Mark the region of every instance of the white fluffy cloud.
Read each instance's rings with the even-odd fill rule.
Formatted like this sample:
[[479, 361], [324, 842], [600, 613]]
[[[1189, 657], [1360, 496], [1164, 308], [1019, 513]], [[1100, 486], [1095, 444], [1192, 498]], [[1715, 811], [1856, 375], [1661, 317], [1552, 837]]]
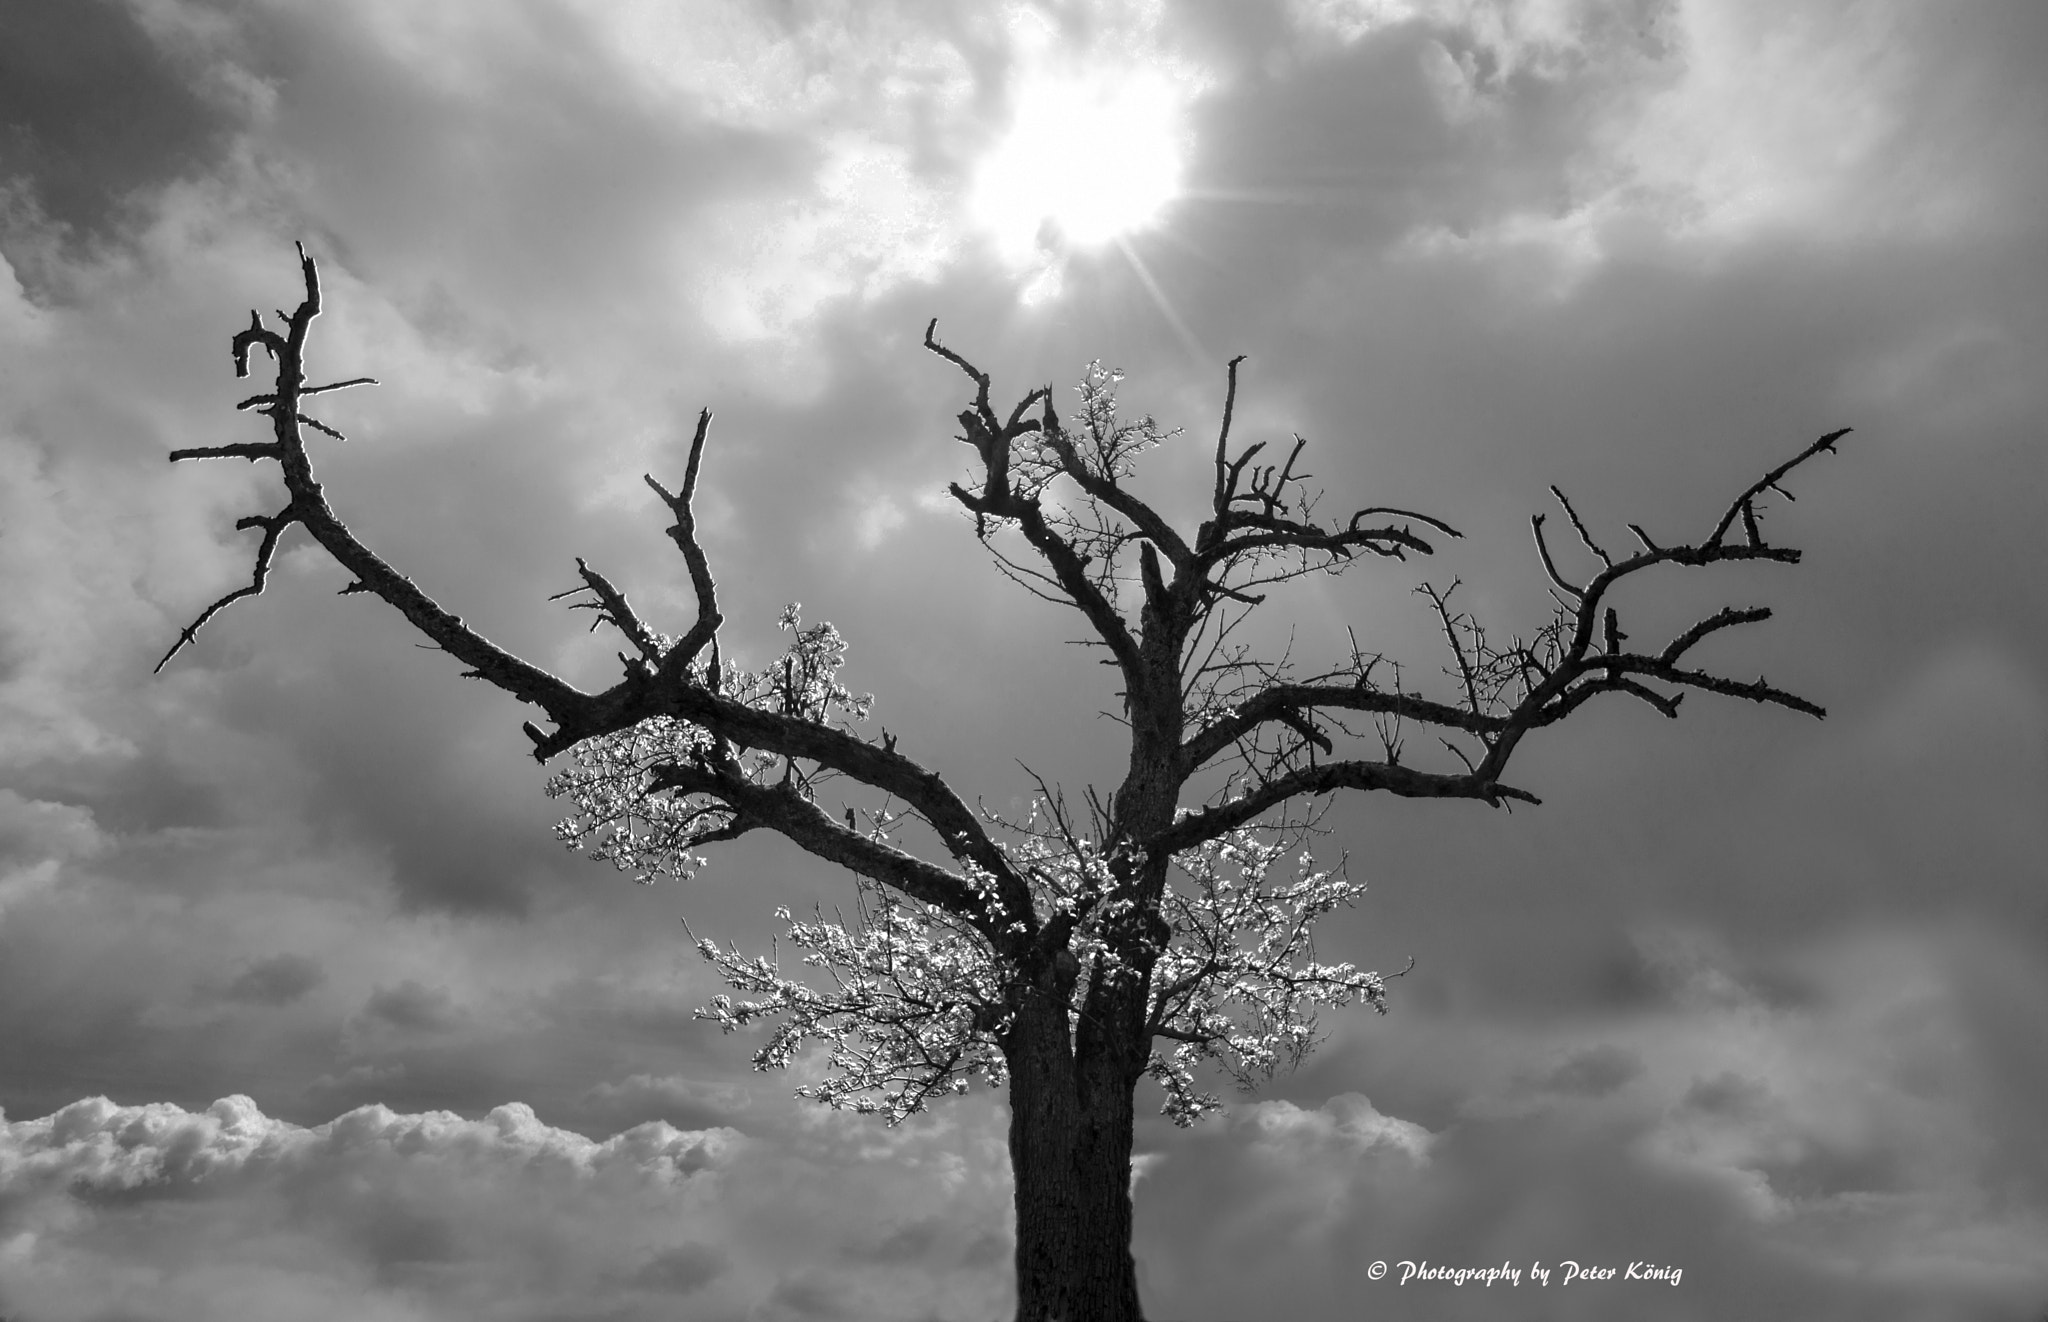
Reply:
[[472, 1121], [444, 1111], [405, 1115], [370, 1105], [310, 1129], [265, 1116], [248, 1097], [230, 1096], [194, 1113], [166, 1104], [124, 1107], [93, 1097], [37, 1120], [4, 1122], [0, 1138], [0, 1306], [13, 1316], [72, 1322], [120, 1313], [178, 1322], [261, 1315], [345, 1319], [656, 1317], [752, 1318], [821, 1315], [805, 1302], [832, 1301], [823, 1316], [888, 1318], [991, 1313], [1004, 1292], [1003, 1178], [987, 1117], [874, 1132], [823, 1118], [766, 1142], [726, 1128], [686, 1131], [652, 1121], [600, 1142], [542, 1123], [526, 1105], [508, 1104]]

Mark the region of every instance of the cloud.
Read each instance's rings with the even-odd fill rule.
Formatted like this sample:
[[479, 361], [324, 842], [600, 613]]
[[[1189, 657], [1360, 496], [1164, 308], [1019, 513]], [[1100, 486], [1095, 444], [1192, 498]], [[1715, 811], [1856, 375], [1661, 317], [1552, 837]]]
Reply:
[[1618, 1046], [1602, 1044], [1575, 1051], [1555, 1067], [1532, 1077], [1529, 1084], [1534, 1090], [1572, 1096], [1601, 1097], [1623, 1087], [1643, 1071], [1642, 1061], [1634, 1052]]
[[877, 494], [861, 502], [856, 519], [855, 539], [862, 550], [872, 550], [904, 523], [906, 515], [899, 505], [886, 494]]
[[[1224, 172], [1261, 183], [1238, 198], [1389, 222], [1402, 259], [1483, 267], [1521, 293], [1549, 301], [1613, 262], [1714, 266], [1757, 245], [1827, 246], [1832, 252], [2005, 233], [2014, 209], [2039, 192], [2043, 172], [2017, 145], [2040, 132], [2048, 110], [2034, 95], [1992, 106], [1981, 89], [2016, 84], [2010, 43], [2034, 38], [2039, 16], [2018, 5], [1995, 6], [1977, 24], [1949, 25], [1914, 4], [1723, 5], [1668, 1], [1511, 5], [1479, 0], [1289, 4], [1286, 31], [1251, 38], [1267, 54], [1243, 74], [1251, 104], [1290, 104], [1292, 113], [1219, 118], [1205, 151], [1273, 124], [1286, 133]], [[1353, 131], [1349, 152], [1303, 152], [1301, 138], [1342, 124]], [[1305, 157], [1350, 167], [1322, 178], [1275, 179], [1276, 166]]]
[[[1986, 1162], [1993, 1151], [2030, 1152], [2041, 1138], [2014, 1132], [1993, 1073], [2012, 1057], [2006, 1043], [1973, 1042], [1960, 1029], [1978, 992], [1970, 968], [2015, 969], [2013, 942], [1967, 926], [1941, 931], [1872, 932], [1835, 939], [1795, 960], [1813, 982], [1805, 1002], [1781, 1005], [1708, 941], [1671, 934], [1658, 943], [1682, 969], [1672, 998], [1655, 1007], [1518, 1032], [1452, 1015], [1421, 1026], [1426, 1049], [1394, 1066], [1459, 1079], [1464, 1102], [1431, 1130], [1387, 1115], [1360, 1094], [1341, 1094], [1315, 1110], [1277, 1101], [1239, 1105], [1223, 1123], [1187, 1134], [1161, 1132], [1163, 1151], [1138, 1185], [1140, 1246], [1162, 1315], [1256, 1316], [1261, 1298], [1287, 1297], [1300, 1316], [1337, 1316], [1367, 1300], [1417, 1318], [1481, 1318], [1533, 1306], [1541, 1317], [1716, 1317], [1744, 1311], [1823, 1317], [1986, 1318], [2037, 1303], [2048, 1282], [2037, 1204], [2008, 1202]], [[1611, 1259], [1679, 1267], [1681, 1286], [1619, 1282], [1531, 1302], [1526, 1283], [1507, 1304], [1484, 1291], [1367, 1278], [1372, 1260], [1471, 1267]]]
[[633, 1277], [634, 1284], [670, 1295], [683, 1296], [699, 1290], [725, 1271], [727, 1261], [724, 1254], [706, 1245], [687, 1243], [661, 1251], [647, 1261]]
[[[1002, 1229], [1002, 1182], [987, 1178], [988, 1123], [916, 1125], [888, 1133], [830, 1116], [791, 1135], [802, 1157], [727, 1127], [682, 1131], [660, 1121], [636, 1126], [600, 1142], [542, 1123], [527, 1106], [506, 1104], [473, 1121], [444, 1111], [408, 1115], [369, 1105], [309, 1129], [269, 1117], [239, 1095], [191, 1112], [164, 1103], [122, 1108], [102, 1098], [82, 1100], [39, 1120], [0, 1122], [0, 1305], [14, 1315], [68, 1322], [140, 1308], [167, 1321], [237, 1315], [254, 1300], [306, 1318], [532, 1318], [575, 1315], [655, 1319], [687, 1299], [692, 1316], [739, 1319], [758, 1306], [812, 1316], [982, 1315], [998, 1306], [1007, 1284], [979, 1243]], [[858, 1188], [864, 1212], [848, 1218], [844, 1199]]]
[[48, 895], [58, 883], [69, 860], [88, 859], [104, 851], [110, 843], [89, 810], [69, 804], [25, 798], [11, 789], [0, 788], [0, 922], [4, 922], [9, 910]]
[[306, 995], [325, 979], [325, 971], [317, 961], [302, 955], [286, 953], [256, 961], [237, 975], [221, 991], [226, 998], [257, 1004], [288, 1004]]
[[445, 988], [426, 986], [414, 979], [407, 979], [394, 986], [376, 988], [365, 1005], [363, 1014], [369, 1019], [400, 1030], [426, 1031], [449, 1026], [454, 1013], [451, 998]]
[[615, 1125], [654, 1118], [685, 1125], [737, 1123], [759, 1099], [752, 1091], [730, 1083], [700, 1081], [677, 1076], [654, 1076], [640, 1072], [621, 1080], [607, 1080], [592, 1087], [582, 1100], [582, 1110], [594, 1123]]
[[10, 789], [0, 788], [0, 861], [10, 866], [31, 862], [38, 863], [90, 857], [103, 851], [109, 843], [90, 811], [70, 804], [29, 799]]
[[[1131, 370], [1127, 399], [1191, 430], [1147, 463], [1143, 490], [1199, 518], [1224, 356], [1248, 351], [1236, 434], [1276, 444], [1297, 430], [1328, 499], [1412, 504], [1468, 533], [1421, 566], [1374, 565], [1276, 601], [1310, 666], [1342, 652], [1347, 624], [1433, 685], [1442, 652], [1409, 587], [1463, 576], [1476, 609], [1514, 629], [1545, 605], [1525, 518], [1556, 480], [1605, 534], [1689, 527], [1802, 438], [1854, 421], [1852, 444], [1771, 518], [1808, 551], [1798, 572], [1717, 582], [1778, 616], [1722, 655], [1829, 705], [1825, 726], [1703, 701], [1678, 722], [1595, 708], [1519, 752], [1540, 812], [1348, 800], [1326, 822], [1375, 891], [1324, 929], [1331, 956], [1413, 971], [1385, 1022], [1339, 1020], [1309, 1070], [1191, 1134], [1147, 1127], [1133, 1176], [1152, 1312], [1170, 1317], [1502, 1316], [1499, 1295], [1361, 1280], [1372, 1258], [1656, 1257], [1686, 1268], [1683, 1288], [1562, 1294], [1554, 1316], [2014, 1317], [2045, 1299], [2041, 889], [2048, 754], [2039, 472], [2041, 19], [2038, 5], [1295, 3], [941, 11], [920, 3], [800, 8], [603, 1], [220, 5], [191, 0], [23, 6], [23, 74], [0, 88], [0, 1011], [7, 1145], [0, 1167], [0, 1312], [24, 1318], [727, 1316], [982, 1317], [1001, 1312], [1009, 1250], [1001, 1114], [980, 1101], [898, 1132], [808, 1114], [690, 1011], [714, 991], [674, 919], [765, 945], [771, 907], [843, 900], [845, 880], [777, 840], [740, 841], [692, 886], [644, 892], [559, 850], [513, 708], [428, 651], [302, 543], [285, 548], [264, 599], [237, 607], [156, 678], [148, 670], [202, 605], [248, 576], [246, 515], [278, 508], [275, 477], [246, 464], [164, 465], [168, 449], [259, 436], [221, 350], [245, 314], [295, 297], [294, 237], [323, 262], [315, 369], [384, 383], [323, 399], [322, 479], [361, 535], [489, 636], [590, 686], [616, 678], [615, 646], [547, 605], [584, 554], [671, 629], [693, 606], [643, 471], [674, 483], [698, 407], [718, 409], [700, 502], [734, 655], [764, 656], [785, 601], [852, 639], [848, 676], [907, 750], [992, 807], [1023, 804], [1021, 761], [1079, 790], [1122, 775], [1114, 686], [1056, 611], [1010, 590], [977, 555], [942, 486], [964, 470], [949, 422], [972, 388], [916, 343], [931, 315], [1014, 396], [1100, 357]], [[1158, 64], [1187, 127], [1184, 195], [1123, 252], [1047, 251], [1013, 271], [967, 203], [1035, 72]]]
[[65, 5], [59, 0], [28, 0], [9, 15], [10, 75], [0, 89], [0, 153], [6, 157], [8, 176], [36, 179], [35, 203], [48, 219], [81, 241], [104, 240], [129, 206], [169, 180], [209, 165], [228, 133], [233, 119], [190, 79], [178, 61], [119, 4]]
[[1429, 223], [1409, 235], [1410, 251], [1432, 257], [1526, 252], [1547, 257], [1567, 283], [1608, 260], [1628, 260], [1659, 249], [1682, 260], [1713, 259], [1741, 243], [1787, 239], [1803, 244], [1921, 243], [1937, 237], [1999, 231], [2004, 209], [2039, 186], [2039, 169], [2009, 156], [2009, 136], [2039, 105], [1988, 115], [2000, 125], [1983, 151], [1957, 152], [1949, 135], [1963, 116], [1982, 126], [1987, 116], [1961, 111], [1952, 62], [2000, 57], [1972, 46], [1996, 28], [1933, 31], [1921, 9], [1906, 4], [1765, 6], [1647, 3], [1629, 8], [1587, 4], [1512, 8], [1465, 4], [1436, 6], [1428, 67], [1448, 117], [1469, 131], [1500, 133], [1501, 118], [1549, 114], [1560, 97], [1586, 118], [1573, 150], [1550, 161], [1555, 194], [1540, 205], [1517, 205], [1477, 224]]

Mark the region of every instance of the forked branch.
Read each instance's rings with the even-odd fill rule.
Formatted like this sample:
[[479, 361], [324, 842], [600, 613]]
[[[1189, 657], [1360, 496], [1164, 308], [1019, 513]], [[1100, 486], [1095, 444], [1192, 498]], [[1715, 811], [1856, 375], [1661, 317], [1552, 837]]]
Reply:
[[1513, 753], [1528, 732], [1559, 722], [1603, 692], [1639, 699], [1666, 717], [1677, 717], [1684, 690], [1696, 690], [1825, 717], [1824, 708], [1765, 679], [1739, 680], [1681, 664], [1688, 653], [1713, 633], [1771, 618], [1768, 607], [1725, 608], [1685, 629], [1657, 651], [1631, 650], [1612, 596], [1623, 581], [1661, 565], [1699, 566], [1738, 561], [1799, 562], [1798, 549], [1767, 544], [1752, 530], [1740, 544], [1725, 537], [1738, 518], [1753, 529], [1755, 501], [1767, 491], [1790, 497], [1781, 482], [1802, 462], [1834, 448], [1848, 428], [1823, 436], [1738, 495], [1707, 540], [1696, 545], [1658, 546], [1638, 525], [1628, 525], [1645, 549], [1620, 561], [1604, 550], [1561, 490], [1551, 489], [1585, 548], [1601, 566], [1583, 585], [1562, 574], [1543, 535], [1543, 515], [1531, 519], [1545, 575], [1559, 592], [1560, 610], [1535, 645], [1495, 646], [1475, 621], [1450, 609], [1449, 594], [1424, 585], [1455, 663], [1449, 671], [1464, 701], [1453, 706], [1377, 687], [1367, 671], [1307, 683], [1267, 682], [1200, 726], [1182, 745], [1182, 769], [1190, 775], [1233, 747], [1243, 753], [1259, 728], [1272, 721], [1293, 729], [1316, 712], [1368, 712], [1378, 720], [1400, 719], [1476, 738], [1485, 753], [1476, 763], [1465, 760], [1465, 774], [1436, 776], [1397, 766], [1394, 746], [1384, 740], [1385, 762], [1294, 767], [1272, 759], [1248, 769], [1260, 787], [1254, 794], [1220, 803], [1181, 822], [1159, 842], [1184, 847], [1245, 819], [1246, 804], [1266, 803], [1310, 785], [1385, 788], [1397, 793], [1474, 797], [1496, 802], [1528, 797], [1499, 784]]
[[[1043, 388], [1028, 393], [1004, 421], [990, 403], [991, 376], [937, 339], [928, 327], [925, 346], [969, 376], [976, 393], [960, 420], [981, 464], [974, 490], [955, 484], [953, 496], [978, 518], [1014, 521], [1051, 571], [1032, 582], [1083, 612], [1124, 673], [1126, 714], [1134, 728], [1187, 730], [1174, 752], [1178, 784], [1232, 749], [1259, 790], [1147, 840], [1150, 848], [1241, 825], [1247, 812], [1333, 787], [1382, 788], [1399, 794], [1473, 797], [1495, 803], [1528, 797], [1500, 783], [1510, 756], [1527, 732], [1555, 723], [1600, 693], [1621, 693], [1675, 717], [1683, 690], [1696, 689], [1821, 715], [1822, 708], [1762, 679], [1739, 681], [1681, 664], [1685, 655], [1711, 633], [1768, 618], [1765, 609], [1724, 609], [1652, 651], [1631, 650], [1612, 596], [1617, 585], [1656, 566], [1751, 560], [1797, 563], [1798, 550], [1766, 544], [1757, 526], [1756, 503], [1767, 492], [1788, 496], [1783, 479], [1814, 454], [1831, 451], [1845, 431], [1832, 432], [1774, 468], [1735, 499], [1708, 539], [1695, 545], [1659, 546], [1637, 525], [1628, 525], [1643, 549], [1624, 558], [1607, 550], [1561, 488], [1550, 488], [1596, 571], [1582, 582], [1569, 577], [1548, 543], [1543, 514], [1531, 519], [1537, 553], [1561, 609], [1534, 644], [1495, 645], [1472, 617], [1453, 612], [1446, 593], [1425, 586], [1452, 654], [1455, 704], [1382, 689], [1365, 670], [1294, 683], [1285, 661], [1258, 660], [1210, 625], [1219, 606], [1252, 610], [1267, 600], [1259, 588], [1314, 572], [1340, 570], [1361, 552], [1395, 558], [1433, 552], [1425, 533], [1459, 536], [1447, 522], [1396, 506], [1364, 505], [1338, 523], [1319, 519], [1301, 462], [1307, 443], [1297, 436], [1284, 458], [1261, 465], [1264, 441], [1232, 449], [1242, 356], [1230, 360], [1213, 459], [1209, 517], [1187, 538], [1128, 487], [1121, 427], [1102, 405], [1102, 386], [1117, 378], [1093, 372], [1083, 388], [1087, 434], [1066, 431]], [[1476, 760], [1449, 744], [1465, 764], [1462, 774], [1440, 776], [1399, 765], [1388, 721], [1411, 721], [1478, 742]], [[1380, 736], [1385, 762], [1331, 761], [1345, 713], [1367, 714]], [[1054, 476], [1076, 489], [1055, 523], [1039, 496]], [[1134, 582], [1142, 589], [1142, 609], [1128, 619], [1104, 584]], [[1135, 543], [1136, 564], [1118, 573], [1113, 563]], [[1747, 537], [1738, 545], [1726, 535], [1739, 519]]]
[[[159, 673], [180, 649], [194, 640], [199, 629], [213, 616], [238, 599], [261, 594], [264, 589], [278, 542], [284, 530], [295, 521], [290, 506], [275, 516], [247, 516], [237, 521], [236, 530], [262, 528], [263, 534], [255, 553], [251, 581], [219, 598], [209, 605], [190, 623], [181, 629], [179, 638], [153, 668], [153, 673]], [[187, 451], [187, 455], [199, 453]]]
[[1779, 483], [1796, 468], [1819, 453], [1838, 453], [1835, 443], [1854, 429], [1843, 428], [1822, 436], [1799, 453], [1771, 470], [1733, 501], [1702, 546], [1708, 548], [1718, 548], [1735, 519], [1742, 518], [1751, 548], [1758, 548], [1763, 545], [1757, 522], [1755, 502], [1767, 492], [1775, 492], [1789, 501], [1796, 499]]
[[[637, 616], [623, 591], [579, 558], [579, 603], [629, 640], [623, 677], [610, 688], [591, 694], [496, 646], [442, 606], [360, 541], [333, 511], [313, 470], [302, 427], [338, 437], [340, 433], [302, 412], [302, 399], [372, 382], [367, 376], [307, 386], [303, 350], [322, 301], [317, 265], [301, 246], [298, 250], [305, 294], [296, 311], [277, 314], [283, 333], [266, 327], [256, 312], [231, 343], [237, 376], [247, 375], [251, 350], [265, 351], [277, 365], [274, 389], [239, 404], [272, 420], [271, 441], [172, 451], [171, 460], [230, 458], [277, 461], [289, 498], [278, 514], [244, 517], [236, 527], [262, 529], [250, 582], [212, 602], [179, 636], [157, 669], [196, 639], [199, 629], [233, 602], [262, 593], [280, 537], [299, 525], [352, 576], [343, 593], [373, 593], [397, 609], [431, 644], [461, 660], [469, 674], [541, 708], [555, 729], [524, 725], [540, 762], [575, 746], [664, 718], [705, 730], [726, 755], [701, 764], [673, 763], [656, 785], [715, 800], [725, 823], [696, 838], [700, 843], [764, 824], [809, 850], [997, 930], [999, 913], [1029, 914], [1028, 893], [972, 810], [936, 775], [887, 745], [877, 746], [807, 711], [752, 704], [721, 681], [715, 635], [721, 623], [714, 580], [691, 512], [712, 415], [699, 414], [681, 487], [673, 493], [649, 475], [646, 480], [674, 518], [668, 532], [684, 559], [696, 598], [696, 620], [671, 643]], [[901, 854], [820, 813], [800, 795], [803, 780], [789, 774], [799, 761], [862, 781], [904, 801], [934, 827], [952, 855], [993, 879], [993, 885], [970, 885], [966, 876]], [[757, 749], [783, 759], [783, 789], [760, 785], [731, 755], [731, 749]], [[715, 658], [709, 666], [698, 663], [708, 648]], [[784, 800], [797, 791], [800, 808]]]

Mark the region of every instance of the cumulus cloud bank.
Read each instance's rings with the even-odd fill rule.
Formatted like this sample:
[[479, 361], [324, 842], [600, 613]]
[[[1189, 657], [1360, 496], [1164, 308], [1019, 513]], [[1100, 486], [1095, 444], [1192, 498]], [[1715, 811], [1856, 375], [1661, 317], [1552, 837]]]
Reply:
[[525, 1104], [505, 1104], [472, 1121], [446, 1111], [406, 1115], [369, 1105], [310, 1129], [265, 1116], [247, 1096], [229, 1096], [198, 1112], [160, 1103], [125, 1108], [96, 1097], [0, 1130], [0, 1304], [12, 1316], [63, 1322], [120, 1315], [173, 1320], [273, 1316], [315, 1319], [558, 1318], [889, 1316], [988, 1314], [1001, 1292], [1002, 1200], [983, 1136], [937, 1125], [912, 1133], [860, 1136], [816, 1130], [779, 1148], [725, 1128], [683, 1131], [657, 1120], [598, 1142], [541, 1122]]

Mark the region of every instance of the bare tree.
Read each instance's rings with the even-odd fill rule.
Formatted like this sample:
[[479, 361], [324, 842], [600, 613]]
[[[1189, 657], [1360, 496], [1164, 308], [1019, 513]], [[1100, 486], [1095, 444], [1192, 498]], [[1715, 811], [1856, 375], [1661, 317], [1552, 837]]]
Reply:
[[[967, 376], [974, 395], [958, 420], [974, 458], [971, 484], [949, 488], [1004, 573], [1040, 597], [1078, 611], [1118, 676], [1130, 757], [1121, 784], [1076, 806], [1043, 781], [1031, 815], [1012, 821], [980, 809], [883, 733], [861, 734], [871, 702], [839, 684], [843, 639], [786, 609], [784, 653], [755, 671], [720, 653], [721, 605], [692, 511], [711, 414], [700, 414], [679, 488], [645, 479], [666, 506], [696, 600], [696, 617], [679, 637], [656, 631], [607, 577], [579, 559], [573, 599], [626, 642], [617, 683], [588, 693], [485, 640], [363, 544], [331, 509], [311, 466], [304, 429], [339, 435], [303, 412], [307, 399], [370, 379], [307, 385], [303, 354], [321, 299], [315, 263], [300, 250], [305, 298], [273, 331], [257, 316], [232, 339], [237, 375], [257, 348], [276, 361], [276, 386], [239, 404], [272, 420], [272, 440], [181, 450], [169, 457], [276, 460], [289, 497], [281, 510], [236, 524], [262, 533], [250, 582], [207, 606], [157, 668], [228, 603], [261, 592], [281, 535], [299, 525], [353, 576], [343, 591], [375, 593], [477, 677], [539, 708], [553, 728], [524, 725], [540, 762], [571, 754], [548, 788], [573, 806], [560, 836], [645, 881], [695, 870], [702, 847], [768, 829], [856, 875], [856, 914], [784, 919], [819, 983], [705, 940], [698, 946], [745, 1000], [720, 997], [700, 1012], [730, 1028], [775, 1019], [755, 1063], [780, 1067], [813, 1040], [828, 1048], [829, 1075], [804, 1094], [898, 1120], [977, 1078], [1009, 1090], [1019, 1320], [1139, 1319], [1128, 1178], [1137, 1083], [1149, 1074], [1164, 1087], [1165, 1112], [1184, 1125], [1218, 1103], [1199, 1089], [1195, 1070], [1207, 1060], [1248, 1087], [1311, 1049], [1320, 1006], [1385, 1002], [1381, 976], [1315, 958], [1312, 924], [1361, 889], [1299, 848], [1319, 806], [1340, 789], [1506, 804], [1539, 800], [1502, 779], [1524, 738], [1605, 693], [1627, 694], [1674, 718], [1687, 689], [1824, 714], [1821, 708], [1763, 680], [1737, 681], [1691, 665], [1688, 654], [1712, 633], [1769, 618], [1767, 608], [1722, 609], [1653, 650], [1631, 650], [1612, 600], [1623, 583], [1656, 568], [1749, 561], [1798, 562], [1800, 551], [1764, 540], [1758, 503], [1845, 432], [1824, 436], [1740, 492], [1701, 541], [1662, 546], [1631, 524], [1639, 550], [1610, 554], [1553, 487], [1592, 571], [1581, 581], [1558, 567], [1538, 514], [1531, 523], [1555, 608], [1534, 637], [1499, 643], [1437, 587], [1421, 586], [1450, 652], [1448, 700], [1402, 689], [1398, 667], [1357, 647], [1336, 667], [1305, 676], [1244, 640], [1267, 587], [1375, 557], [1424, 555], [1453, 528], [1423, 513], [1371, 505], [1325, 521], [1297, 468], [1304, 441], [1282, 456], [1231, 442], [1240, 360], [1230, 362], [1205, 521], [1186, 535], [1131, 490], [1136, 461], [1172, 434], [1116, 414], [1116, 375], [1091, 367], [1071, 422], [1042, 387], [998, 413], [988, 375], [926, 331], [924, 346]], [[1409, 732], [1431, 733], [1456, 762], [1435, 770], [1404, 760]], [[836, 780], [870, 805], [829, 812], [820, 791]]]

